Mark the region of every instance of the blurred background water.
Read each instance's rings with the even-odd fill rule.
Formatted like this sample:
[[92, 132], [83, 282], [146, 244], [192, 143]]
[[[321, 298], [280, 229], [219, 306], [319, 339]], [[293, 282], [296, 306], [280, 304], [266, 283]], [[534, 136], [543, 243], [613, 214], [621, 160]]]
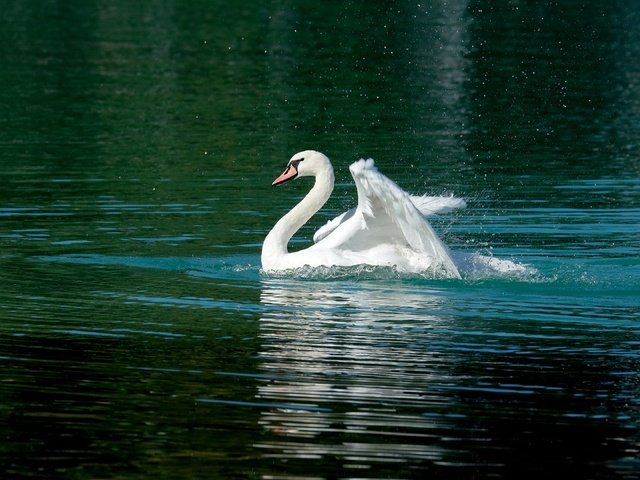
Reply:
[[[0, 468], [1, 478], [526, 478], [552, 473], [580, 478], [639, 478], [640, 433], [640, 13], [636, 2], [522, 1], [347, 2], [59, 1], [6, 1], [0, 15]], [[454, 194], [466, 198], [468, 209], [434, 219], [434, 226], [452, 250], [507, 258], [536, 268], [535, 274], [468, 272], [461, 281], [398, 277], [391, 272], [352, 271], [320, 276], [267, 277], [259, 271], [260, 243], [271, 227], [310, 187], [303, 180], [274, 191], [269, 185], [293, 153], [310, 147], [324, 152], [333, 160], [338, 181], [332, 200], [296, 237], [293, 248], [307, 245], [315, 228], [356, 203], [347, 165], [361, 157], [374, 157], [381, 170], [411, 193]]]

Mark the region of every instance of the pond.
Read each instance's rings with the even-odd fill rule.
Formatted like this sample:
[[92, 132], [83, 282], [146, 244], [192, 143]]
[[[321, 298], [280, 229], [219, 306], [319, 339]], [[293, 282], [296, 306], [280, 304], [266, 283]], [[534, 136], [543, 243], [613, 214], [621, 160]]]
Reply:
[[[636, 478], [640, 469], [640, 91], [640, 12], [634, 2], [546, 2], [457, 0], [429, 2], [233, 2], [9, 1], [0, 20], [0, 168], [0, 470], [2, 478], [523, 478], [551, 474], [583, 478]], [[311, 188], [304, 178], [275, 189], [270, 185], [295, 152], [307, 149], [321, 150], [334, 161], [337, 188], [326, 206], [293, 237], [292, 250], [310, 246], [313, 231], [358, 201], [348, 166], [360, 158], [374, 158], [379, 169], [410, 193], [461, 196], [468, 207], [431, 218], [432, 227], [455, 254], [509, 261], [519, 268], [495, 270], [476, 262], [454, 281], [372, 268], [309, 270], [271, 276], [261, 271], [260, 250], [268, 230]]]

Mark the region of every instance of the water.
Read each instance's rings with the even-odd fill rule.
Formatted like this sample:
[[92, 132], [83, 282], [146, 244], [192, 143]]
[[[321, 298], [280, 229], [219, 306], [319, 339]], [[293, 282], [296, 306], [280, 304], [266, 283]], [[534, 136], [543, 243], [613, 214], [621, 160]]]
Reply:
[[[551, 474], [585, 478], [638, 478], [640, 441], [640, 147], [640, 23], [635, 2], [506, 2], [364, 3], [329, 3], [193, 2], [7, 2], [0, 21], [0, 146], [0, 468], [2, 478], [523, 478]], [[347, 166], [361, 156], [374, 157], [380, 169], [411, 193], [454, 193], [467, 199], [468, 209], [434, 219], [434, 227], [455, 253], [511, 260], [524, 268], [500, 273], [477, 263], [457, 281], [403, 276], [388, 270], [351, 269], [266, 276], [259, 271], [260, 243], [273, 224], [310, 186], [302, 180], [276, 190], [269, 185], [294, 152], [308, 148], [322, 150], [335, 162], [338, 185], [330, 202], [295, 239], [294, 248], [306, 246], [315, 228], [356, 202]]]

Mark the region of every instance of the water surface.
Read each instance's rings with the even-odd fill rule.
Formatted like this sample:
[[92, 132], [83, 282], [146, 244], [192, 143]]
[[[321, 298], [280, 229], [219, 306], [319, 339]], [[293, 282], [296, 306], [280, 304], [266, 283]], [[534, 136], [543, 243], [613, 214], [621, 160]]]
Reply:
[[[519, 2], [455, 2], [373, 4], [153, 2], [143, 6], [94, 0], [81, 2], [9, 2], [0, 21], [1, 82], [0, 105], [0, 470], [5, 478], [523, 478], [551, 474], [585, 478], [637, 478], [640, 467], [640, 147], [640, 23], [634, 2], [586, 5], [569, 0], [542, 5]], [[346, 167], [360, 157], [374, 157], [381, 171], [412, 193], [456, 194], [467, 199], [467, 209], [433, 219], [434, 227], [455, 253], [511, 260], [524, 269], [498, 272], [476, 263], [458, 281], [403, 276], [389, 270], [353, 269], [266, 276], [259, 269], [260, 243], [270, 228], [310, 186], [302, 180], [275, 190], [269, 185], [294, 152], [311, 147], [327, 153], [336, 166], [337, 188], [325, 209], [300, 231], [291, 247], [304, 248], [316, 227], [355, 204], [355, 192]]]

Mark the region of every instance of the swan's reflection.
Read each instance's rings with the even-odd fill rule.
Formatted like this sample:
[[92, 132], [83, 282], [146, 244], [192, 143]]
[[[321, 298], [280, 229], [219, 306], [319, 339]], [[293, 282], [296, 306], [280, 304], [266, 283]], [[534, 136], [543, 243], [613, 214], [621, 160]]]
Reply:
[[[413, 285], [348, 282], [315, 282], [280, 279], [263, 280], [261, 301], [266, 308], [260, 326], [263, 348], [259, 355], [261, 367], [270, 380], [259, 387], [259, 397], [265, 402], [283, 404], [286, 408], [262, 411], [261, 422], [267, 430], [281, 438], [274, 442], [263, 442], [258, 445], [279, 458], [333, 455], [367, 464], [440, 458], [443, 450], [431, 441], [447, 419], [436, 412], [443, 400], [429, 391], [435, 377], [441, 383], [447, 360], [442, 354], [434, 355], [430, 346], [439, 336], [440, 324], [449, 320], [446, 313], [449, 300], [439, 292]], [[300, 444], [300, 438], [306, 438], [308, 443]], [[299, 404], [301, 409], [290, 408]]]

